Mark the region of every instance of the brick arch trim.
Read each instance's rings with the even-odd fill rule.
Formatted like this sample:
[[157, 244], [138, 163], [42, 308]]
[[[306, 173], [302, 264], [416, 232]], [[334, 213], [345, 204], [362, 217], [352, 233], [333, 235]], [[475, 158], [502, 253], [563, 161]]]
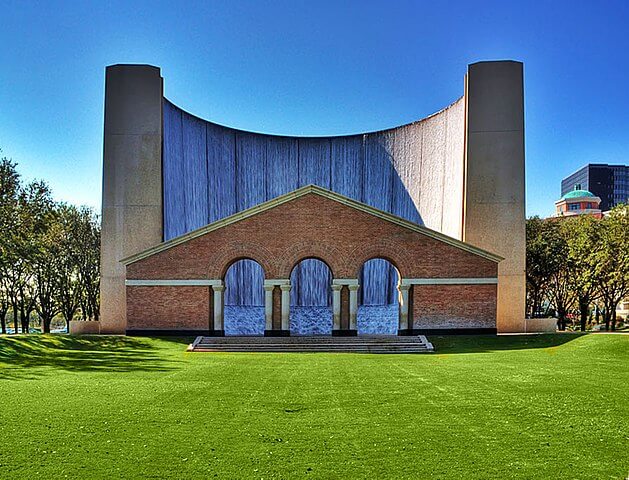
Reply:
[[338, 248], [324, 242], [308, 240], [290, 246], [285, 250], [283, 255], [278, 259], [278, 270], [279, 278], [289, 278], [294, 267], [302, 260], [309, 258], [316, 258], [323, 261], [330, 269], [334, 279], [343, 271], [344, 256]]
[[403, 279], [408, 273], [413, 261], [412, 256], [408, 255], [401, 246], [394, 241], [378, 241], [373, 243], [368, 244], [358, 247], [351, 251], [343, 268], [351, 278], [358, 278], [361, 269], [364, 263], [372, 259], [379, 258], [389, 261], [398, 271]]
[[238, 260], [247, 259], [253, 260], [260, 264], [264, 272], [265, 278], [273, 278], [276, 276], [277, 268], [273, 260], [274, 256], [267, 249], [260, 245], [251, 243], [234, 242], [221, 246], [220, 251], [208, 261], [208, 278], [224, 278], [230, 266]]

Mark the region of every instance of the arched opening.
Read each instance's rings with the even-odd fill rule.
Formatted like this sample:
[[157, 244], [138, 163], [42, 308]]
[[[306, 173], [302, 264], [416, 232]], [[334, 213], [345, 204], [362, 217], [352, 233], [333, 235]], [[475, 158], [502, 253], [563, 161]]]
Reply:
[[361, 268], [359, 275], [359, 305], [357, 319], [357, 326], [358, 334], [387, 335], [397, 335], [399, 322], [399, 298], [398, 285], [400, 281], [400, 275], [397, 269], [390, 261], [380, 258], [374, 258], [365, 262]]
[[236, 336], [242, 335], [247, 336], [264, 335], [265, 324], [264, 309], [264, 270], [259, 263], [251, 259], [242, 259], [232, 263], [226, 272], [224, 280], [226, 288], [225, 292], [224, 325], [225, 335]]
[[291, 287], [290, 330], [291, 335], [331, 335], [333, 326], [331, 305], [332, 299], [331, 287], [332, 279], [332, 272], [326, 263], [319, 259], [313, 258], [308, 258], [300, 261], [293, 269], [290, 276]]

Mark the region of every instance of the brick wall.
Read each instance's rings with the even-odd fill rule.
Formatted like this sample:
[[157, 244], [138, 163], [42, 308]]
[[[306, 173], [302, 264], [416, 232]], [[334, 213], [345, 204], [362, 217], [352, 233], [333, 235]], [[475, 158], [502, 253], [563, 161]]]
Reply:
[[127, 330], [154, 329], [209, 330], [210, 326], [210, 297], [209, 287], [195, 286], [149, 286], [127, 286]]
[[496, 303], [497, 285], [413, 285], [413, 329], [470, 328], [496, 328]]
[[127, 279], [165, 279], [222, 278], [230, 265], [240, 258], [252, 258], [262, 265], [266, 278], [288, 278], [293, 267], [301, 260], [308, 257], [318, 257], [329, 265], [335, 278], [356, 278], [363, 263], [372, 258], [385, 258], [393, 263], [404, 277], [488, 277], [497, 275], [497, 266], [495, 262], [352, 208], [316, 194], [309, 194], [239, 222], [211, 232], [127, 266]]
[[[260, 263], [268, 279], [289, 278], [292, 268], [302, 259], [313, 256], [329, 264], [334, 278], [357, 278], [363, 263], [373, 258], [385, 258], [395, 265], [403, 278], [472, 278], [497, 276], [497, 264], [493, 261], [316, 194], [310, 193], [254, 216], [192, 239], [127, 266], [127, 279], [222, 279], [230, 265], [241, 258], [252, 258]], [[208, 287], [128, 287], [128, 328], [207, 328], [210, 309]], [[414, 314], [416, 329], [426, 325], [437, 326], [495, 327], [496, 285], [472, 285], [468, 286], [415, 286]], [[275, 300], [273, 326], [279, 326], [279, 306]], [[277, 288], [274, 297], [280, 294]]]

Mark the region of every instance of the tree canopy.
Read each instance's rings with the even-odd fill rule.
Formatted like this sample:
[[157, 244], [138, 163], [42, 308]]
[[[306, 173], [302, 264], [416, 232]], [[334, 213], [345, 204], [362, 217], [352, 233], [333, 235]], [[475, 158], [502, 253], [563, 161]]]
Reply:
[[13, 331], [31, 332], [31, 322], [36, 319], [42, 332], [49, 332], [54, 318], [64, 318], [67, 327], [74, 318], [88, 319], [98, 319], [99, 303], [99, 276], [100, 226], [98, 218], [91, 209], [54, 201], [48, 186], [44, 181], [24, 182], [18, 173], [17, 164], [4, 157], [0, 161], [0, 325], [2, 333], [7, 333], [7, 322], [13, 323]]

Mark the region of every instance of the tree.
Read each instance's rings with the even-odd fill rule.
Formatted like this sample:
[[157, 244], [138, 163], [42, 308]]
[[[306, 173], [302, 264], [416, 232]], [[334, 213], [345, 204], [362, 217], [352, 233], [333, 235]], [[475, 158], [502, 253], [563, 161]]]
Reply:
[[7, 333], [7, 328], [6, 323], [9, 307], [9, 300], [6, 294], [3, 282], [0, 279], [0, 333], [5, 334]]
[[600, 246], [599, 237], [601, 228], [599, 220], [589, 215], [583, 215], [573, 218], [568, 218], [563, 221], [562, 225], [567, 243], [568, 251], [567, 267], [569, 272], [568, 281], [577, 303], [580, 315], [580, 330], [585, 332], [590, 306], [597, 296], [596, 265], [597, 250]]
[[568, 258], [569, 252], [567, 237], [568, 231], [561, 220], [550, 220], [545, 222], [545, 234], [547, 237], [548, 246], [547, 267], [550, 272], [547, 291], [549, 300], [555, 310], [558, 321], [558, 327], [561, 331], [566, 329], [566, 318], [574, 303], [575, 298], [573, 290], [571, 288], [571, 275]]
[[597, 288], [604, 306], [604, 319], [607, 330], [615, 330], [616, 322], [616, 309], [620, 301], [629, 294], [629, 205], [619, 205], [603, 218], [600, 240], [600, 246], [596, 254], [596, 274]]
[[79, 208], [61, 203], [58, 210], [59, 214], [58, 219], [60, 226], [60, 237], [59, 242], [62, 252], [59, 264], [59, 272], [57, 276], [59, 305], [68, 329], [71, 322], [80, 308], [84, 319], [98, 318], [99, 272], [100, 242], [99, 224], [96, 217], [91, 210], [85, 207]]
[[[13, 281], [13, 267], [12, 262], [13, 256], [12, 235], [16, 228], [16, 214], [18, 207], [18, 199], [20, 188], [20, 178], [15, 163], [5, 157], [0, 160], [0, 283], [2, 332], [6, 334], [6, 319], [8, 311], [10, 305], [14, 305], [16, 296], [15, 285]], [[14, 309], [14, 330], [17, 334], [18, 323], [17, 316], [17, 310]]]
[[33, 181], [22, 188], [18, 197], [18, 207], [17, 212], [18, 224], [12, 238], [13, 256], [12, 260], [14, 273], [13, 278], [16, 285], [17, 294], [14, 307], [19, 309], [22, 333], [28, 333], [30, 329], [30, 319], [37, 306], [38, 296], [38, 264], [37, 260], [41, 253], [41, 244], [43, 236], [46, 235], [53, 217], [53, 203], [49, 188], [43, 181]]
[[40, 317], [43, 332], [48, 332], [55, 316], [61, 312], [67, 324], [81, 311], [83, 318], [98, 320], [99, 306], [99, 295], [100, 227], [97, 216], [87, 207], [78, 208], [53, 201], [47, 183], [36, 181], [26, 184], [22, 183], [15, 163], [3, 157], [0, 161], [0, 324], [2, 332], [6, 332], [6, 317], [12, 312], [14, 330], [17, 334], [20, 325], [23, 333], [29, 332], [31, 315], [35, 310]]
[[100, 223], [97, 217], [92, 210], [86, 207], [82, 207], [79, 211], [80, 216], [77, 228], [74, 232], [77, 247], [78, 257], [78, 276], [81, 289], [81, 308], [84, 320], [99, 320], [100, 298], [100, 240], [101, 236]]
[[65, 255], [62, 249], [61, 240], [62, 236], [61, 232], [62, 228], [57, 219], [58, 213], [55, 208], [51, 208], [47, 215], [45, 231], [40, 232], [37, 238], [37, 249], [33, 258], [34, 283], [36, 294], [35, 308], [40, 318], [42, 333], [50, 333], [50, 327], [53, 319], [60, 310], [58, 296], [59, 278], [62, 274], [60, 266]]
[[547, 293], [548, 286], [553, 270], [552, 253], [552, 243], [549, 237], [550, 230], [546, 221], [537, 217], [532, 217], [527, 220], [526, 225], [526, 269], [527, 291], [527, 309], [531, 318], [535, 318], [541, 309], [542, 303]]

